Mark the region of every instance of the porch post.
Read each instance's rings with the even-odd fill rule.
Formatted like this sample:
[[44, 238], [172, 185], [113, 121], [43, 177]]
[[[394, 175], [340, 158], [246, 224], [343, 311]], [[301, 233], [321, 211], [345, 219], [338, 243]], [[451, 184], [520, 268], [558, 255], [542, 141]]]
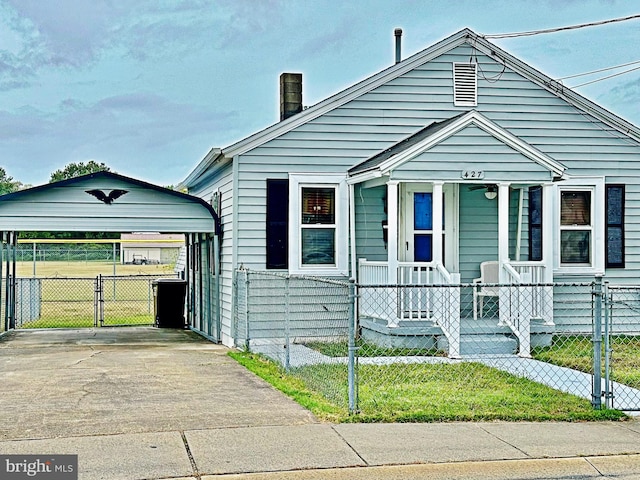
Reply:
[[499, 272], [499, 283], [506, 283], [507, 280], [504, 272], [503, 265], [504, 262], [509, 260], [509, 184], [500, 183], [498, 187], [498, 250]]
[[434, 182], [433, 184], [432, 233], [432, 259], [435, 264], [444, 264], [444, 260], [442, 257], [443, 231], [442, 227], [443, 223], [442, 219], [443, 215], [443, 182]]
[[542, 186], [542, 209], [543, 213], [542, 218], [542, 259], [544, 263], [544, 268], [543, 279], [544, 283], [553, 283], [553, 265], [554, 225], [552, 212], [553, 212], [553, 184], [546, 184]]
[[389, 181], [387, 184], [387, 205], [388, 227], [388, 280], [389, 284], [393, 285], [397, 284], [398, 254], [398, 181]]

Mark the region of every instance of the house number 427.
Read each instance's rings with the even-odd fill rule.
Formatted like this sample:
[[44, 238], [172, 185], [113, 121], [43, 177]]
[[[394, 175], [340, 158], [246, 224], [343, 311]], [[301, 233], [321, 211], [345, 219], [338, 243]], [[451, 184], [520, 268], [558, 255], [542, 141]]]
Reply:
[[484, 177], [484, 171], [478, 170], [463, 170], [461, 173], [461, 178], [470, 180], [483, 179]]

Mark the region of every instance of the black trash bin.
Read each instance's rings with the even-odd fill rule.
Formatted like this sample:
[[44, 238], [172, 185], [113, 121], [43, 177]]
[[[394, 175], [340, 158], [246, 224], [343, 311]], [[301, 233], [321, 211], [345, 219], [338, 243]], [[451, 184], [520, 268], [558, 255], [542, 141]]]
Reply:
[[187, 281], [175, 278], [163, 278], [153, 281], [154, 303], [154, 310], [155, 326], [161, 328], [185, 328], [186, 325], [184, 313]]

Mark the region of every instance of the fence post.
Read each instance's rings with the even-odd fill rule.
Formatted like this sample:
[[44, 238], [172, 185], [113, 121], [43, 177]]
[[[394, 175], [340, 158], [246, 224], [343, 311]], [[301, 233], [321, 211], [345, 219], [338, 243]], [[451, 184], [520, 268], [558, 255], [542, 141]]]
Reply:
[[608, 286], [608, 282], [604, 282], [603, 294], [604, 298], [604, 355], [605, 388], [604, 395], [606, 408], [612, 408], [613, 393], [612, 391], [610, 377], [610, 356], [611, 352], [610, 341], [610, 322], [613, 319], [609, 317], [613, 315], [613, 310], [610, 310], [613, 304], [613, 300], [612, 295], [609, 291]]
[[356, 392], [357, 392], [356, 386], [355, 369], [356, 346], [355, 341], [357, 313], [355, 307], [356, 294], [355, 287], [355, 279], [351, 278], [349, 281], [349, 292], [348, 341], [348, 405], [349, 413], [352, 414], [356, 412], [357, 405], [358, 401]]
[[250, 335], [249, 331], [250, 327], [249, 314], [250, 316], [249, 299], [249, 286], [250, 282], [249, 279], [248, 270], [244, 270], [245, 282], [245, 343], [245, 351], [250, 352]]
[[285, 316], [284, 314], [285, 322], [285, 360], [284, 364], [286, 373], [290, 371], [290, 321], [289, 317], [290, 307], [290, 277], [287, 275], [285, 278]]
[[601, 409], [602, 405], [602, 386], [601, 382], [602, 360], [601, 356], [602, 346], [602, 275], [596, 275], [592, 293], [594, 297], [593, 341], [593, 374], [592, 397], [592, 405], [594, 409]]

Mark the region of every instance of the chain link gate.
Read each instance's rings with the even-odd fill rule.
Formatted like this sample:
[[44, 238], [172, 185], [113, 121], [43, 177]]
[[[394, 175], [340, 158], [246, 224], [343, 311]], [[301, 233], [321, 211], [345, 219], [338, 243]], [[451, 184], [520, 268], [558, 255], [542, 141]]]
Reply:
[[640, 411], [640, 286], [612, 286], [604, 283], [604, 301], [605, 305], [602, 325], [603, 335], [603, 380], [604, 390], [603, 394], [607, 407], [630, 411]]
[[[159, 278], [157, 275], [147, 276], [99, 276], [92, 278], [16, 278], [16, 291], [15, 328], [20, 329], [43, 328], [83, 328], [109, 326], [124, 326], [153, 325], [155, 317], [153, 282]], [[176, 278], [171, 273], [164, 278]]]

